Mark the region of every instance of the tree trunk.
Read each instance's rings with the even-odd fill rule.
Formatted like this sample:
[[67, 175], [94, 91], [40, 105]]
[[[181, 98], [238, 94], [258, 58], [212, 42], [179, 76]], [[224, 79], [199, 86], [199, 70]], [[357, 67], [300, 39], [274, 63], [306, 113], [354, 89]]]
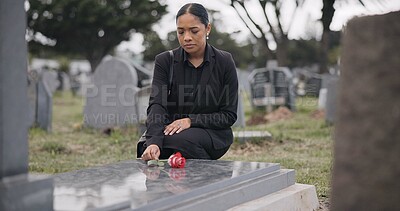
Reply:
[[107, 54], [102, 52], [107, 52], [104, 50], [96, 50], [98, 51], [88, 52], [87, 51], [86, 58], [89, 62], [91, 66], [91, 73], [94, 73], [98, 65], [99, 65], [103, 58], [103, 57]]
[[87, 58], [90, 64], [91, 68], [91, 73], [94, 73], [97, 67], [100, 63], [102, 59], [103, 58], [98, 59], [100, 58]]
[[322, 36], [320, 43], [320, 52], [319, 57], [320, 55], [319, 61], [319, 65], [320, 65], [319, 69], [319, 73], [321, 74], [328, 73], [328, 60], [329, 44], [330, 40], [329, 42], [330, 31], [324, 30]]
[[277, 43], [276, 55], [277, 61], [279, 66], [287, 66], [288, 62], [287, 56], [288, 40], [286, 39], [282, 39], [280, 43]]
[[329, 42], [329, 38], [331, 30], [329, 28], [332, 21], [335, 10], [334, 5], [335, 0], [323, 0], [322, 16], [321, 20], [323, 25], [323, 32], [319, 48], [320, 55], [319, 60], [320, 69], [319, 70], [320, 74], [327, 73], [328, 71], [328, 62]]

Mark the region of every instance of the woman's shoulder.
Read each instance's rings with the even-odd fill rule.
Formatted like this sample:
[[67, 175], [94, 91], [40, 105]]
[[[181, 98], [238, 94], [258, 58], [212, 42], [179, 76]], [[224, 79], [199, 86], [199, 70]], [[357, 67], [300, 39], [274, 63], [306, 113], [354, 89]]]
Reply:
[[180, 52], [180, 48], [179, 47], [174, 49], [164, 51], [160, 53], [155, 56], [155, 61], [169, 61], [170, 59], [170, 53], [168, 52], [172, 51], [175, 58], [176, 58], [176, 54]]
[[210, 46], [214, 53], [217, 58], [219, 57], [226, 58], [232, 58], [232, 57], [231, 53], [224, 50], [219, 49], [211, 45]]

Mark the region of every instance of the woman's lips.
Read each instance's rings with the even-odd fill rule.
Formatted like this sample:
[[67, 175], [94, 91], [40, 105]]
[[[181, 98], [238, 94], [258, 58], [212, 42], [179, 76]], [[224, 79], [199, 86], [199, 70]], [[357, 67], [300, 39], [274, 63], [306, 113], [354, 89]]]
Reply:
[[185, 44], [184, 47], [187, 48], [192, 48], [196, 45], [192, 44]]

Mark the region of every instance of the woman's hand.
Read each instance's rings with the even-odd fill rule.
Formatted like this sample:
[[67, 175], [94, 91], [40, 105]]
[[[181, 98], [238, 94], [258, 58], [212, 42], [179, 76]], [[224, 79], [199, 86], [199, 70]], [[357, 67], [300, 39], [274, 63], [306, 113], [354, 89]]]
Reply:
[[158, 146], [154, 144], [152, 144], [146, 148], [141, 157], [142, 159], [146, 161], [149, 160], [158, 160], [160, 155], [160, 150]]
[[182, 118], [184, 119], [180, 119], [176, 120], [170, 124], [165, 127], [164, 134], [167, 135], [172, 135], [176, 133], [179, 133], [184, 130], [190, 128], [191, 124], [191, 122], [190, 118]]

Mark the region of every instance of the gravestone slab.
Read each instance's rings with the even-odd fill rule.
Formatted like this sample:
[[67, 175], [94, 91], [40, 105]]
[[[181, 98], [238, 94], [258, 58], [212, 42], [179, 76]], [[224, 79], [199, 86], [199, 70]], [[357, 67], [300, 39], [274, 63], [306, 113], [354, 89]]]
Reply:
[[170, 168], [167, 163], [164, 167], [148, 167], [143, 160], [131, 160], [105, 166], [86, 169], [55, 175], [54, 210], [114, 210], [118, 209], [135, 210], [221, 210], [229, 208], [241, 203], [255, 199], [285, 188], [295, 183], [294, 170], [280, 169], [280, 164], [253, 162], [194, 160], [187, 160], [185, 168], [181, 169]]
[[50, 89], [46, 83], [41, 80], [37, 83], [37, 105], [36, 120], [37, 126], [47, 131], [51, 131], [52, 125], [52, 93]]
[[71, 83], [70, 78], [68, 74], [64, 72], [59, 72], [58, 75], [58, 79], [60, 83], [60, 84], [58, 88], [58, 90], [67, 91], [71, 90]]
[[246, 126], [245, 123], [245, 115], [244, 110], [243, 99], [242, 95], [244, 94], [244, 91], [242, 87], [239, 88], [238, 99], [237, 117], [237, 121], [234, 123], [233, 127], [237, 127], [244, 128]]
[[43, 178], [33, 180], [27, 175], [28, 171], [28, 133], [29, 121], [28, 114], [27, 53], [27, 46], [25, 38], [26, 30], [26, 15], [24, 6], [26, 2], [23, 0], [1, 0], [0, 3], [0, 107], [0, 210], [15, 211], [25, 210], [38, 211], [46, 211], [52, 209], [52, 180]]
[[37, 91], [38, 76], [37, 72], [33, 70], [32, 70], [28, 72], [28, 104], [28, 123], [29, 127], [31, 127], [36, 123], [37, 113]]
[[339, 85], [339, 77], [337, 76], [332, 76], [327, 80], [327, 84], [326, 103], [325, 107], [326, 109], [326, 115], [325, 117], [327, 122], [330, 123], [334, 123], [336, 119], [336, 114], [337, 100], [337, 89]]
[[58, 78], [58, 74], [54, 71], [47, 70], [43, 70], [41, 73], [41, 79], [43, 82], [48, 88], [48, 89], [52, 95], [55, 92], [60, 85], [60, 82]]
[[139, 123], [144, 124], [147, 118], [147, 110], [149, 102], [149, 98], [151, 93], [151, 86], [147, 86], [140, 89], [136, 94], [137, 100], [136, 98], [137, 106], [137, 111]]
[[250, 140], [255, 140], [259, 139], [270, 140], [272, 139], [272, 134], [267, 131], [249, 131], [243, 130], [245, 131], [235, 131], [233, 132], [234, 138], [240, 141], [240, 142], [244, 142]]
[[249, 81], [251, 89], [251, 95], [252, 97], [251, 101], [253, 106], [281, 105], [285, 106], [292, 110], [295, 110], [295, 93], [294, 86], [292, 82], [293, 75], [288, 68], [284, 67], [277, 67], [273, 68], [261, 68], [253, 70], [249, 76]]
[[42, 176], [34, 176], [26, 174], [22, 174], [14, 176], [3, 178], [0, 184], [0, 210], [9, 211], [15, 210], [18, 211], [26, 210], [45, 211], [53, 211], [53, 193], [52, 180], [46, 177]]
[[341, 70], [340, 87], [338, 91], [338, 113], [335, 131], [334, 162], [332, 188], [332, 210], [400, 210], [400, 185], [399, 181], [400, 169], [400, 76], [400, 21], [400, 11], [381, 15], [357, 18], [352, 19], [347, 25], [343, 43], [341, 62]]
[[86, 98], [86, 104], [84, 110], [84, 124], [87, 126], [97, 128], [105, 128], [117, 126], [121, 126], [138, 123], [137, 105], [136, 94], [140, 88], [137, 87], [138, 79], [136, 71], [127, 61], [117, 58], [111, 58], [109, 59], [103, 60], [96, 70], [93, 77], [93, 86], [87, 87]]

